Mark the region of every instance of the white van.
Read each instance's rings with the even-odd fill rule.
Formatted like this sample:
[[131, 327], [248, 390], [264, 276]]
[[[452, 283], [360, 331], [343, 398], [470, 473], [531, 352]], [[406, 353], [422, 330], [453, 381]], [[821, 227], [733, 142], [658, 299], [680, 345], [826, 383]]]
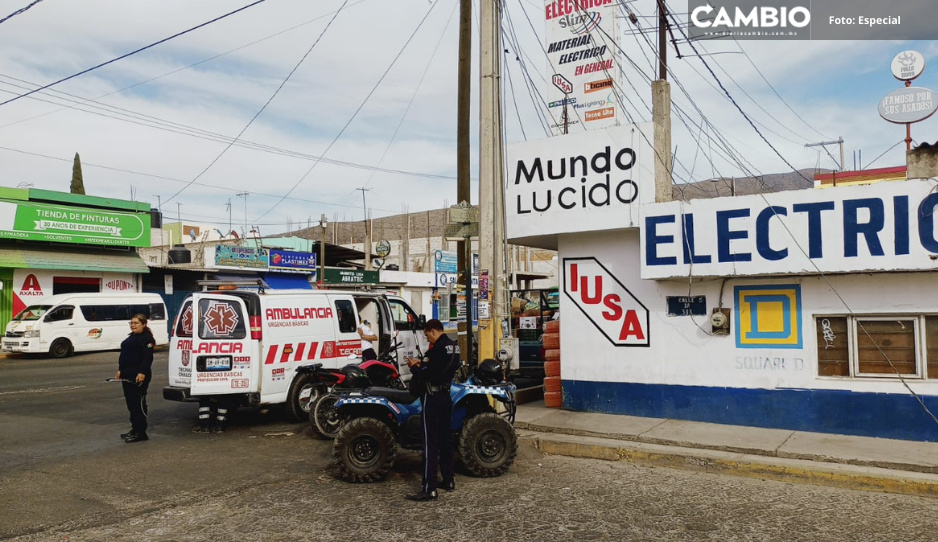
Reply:
[[57, 358], [66, 357], [75, 352], [99, 351], [117, 349], [130, 332], [129, 321], [134, 314], [145, 314], [149, 319], [149, 326], [158, 345], [165, 345], [169, 343], [164, 301], [158, 294], [134, 293], [120, 294], [94, 293], [55, 294], [38, 304], [28, 306], [13, 318], [8, 324], [0, 344], [0, 351], [16, 353], [48, 354]]
[[168, 400], [195, 401], [204, 396], [226, 396], [235, 405], [286, 404], [289, 413], [296, 419], [307, 418], [311, 397], [316, 391], [309, 375], [295, 373], [298, 366], [320, 362], [326, 368], [337, 368], [349, 364], [349, 356], [361, 355], [361, 339], [356, 330], [360, 319], [368, 320], [379, 339], [376, 351], [380, 354], [400, 345], [394, 352], [403, 375], [410, 375], [404, 357], [415, 357], [429, 348], [419, 317], [402, 298], [375, 293], [316, 290], [276, 291], [266, 293], [233, 290], [193, 294], [183, 302], [173, 329], [168, 358], [168, 385], [162, 396]]

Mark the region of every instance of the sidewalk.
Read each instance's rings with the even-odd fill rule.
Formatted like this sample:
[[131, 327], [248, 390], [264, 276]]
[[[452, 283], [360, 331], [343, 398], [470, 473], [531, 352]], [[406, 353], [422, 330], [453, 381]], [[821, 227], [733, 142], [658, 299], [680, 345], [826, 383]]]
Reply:
[[569, 411], [544, 407], [543, 400], [519, 405], [515, 425], [521, 441], [530, 443], [542, 453], [629, 462], [791, 482], [802, 482], [856, 489], [933, 496], [938, 496], [938, 443], [932, 443], [725, 425], [688, 421]]

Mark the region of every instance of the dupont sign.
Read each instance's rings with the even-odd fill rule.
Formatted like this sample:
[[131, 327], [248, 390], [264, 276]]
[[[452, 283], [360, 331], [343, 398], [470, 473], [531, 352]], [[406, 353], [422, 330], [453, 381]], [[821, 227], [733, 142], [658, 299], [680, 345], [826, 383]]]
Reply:
[[552, 80], [555, 87], [562, 91], [565, 95], [572, 93], [573, 89], [572, 83], [566, 79], [563, 75], [558, 74], [554, 74]]

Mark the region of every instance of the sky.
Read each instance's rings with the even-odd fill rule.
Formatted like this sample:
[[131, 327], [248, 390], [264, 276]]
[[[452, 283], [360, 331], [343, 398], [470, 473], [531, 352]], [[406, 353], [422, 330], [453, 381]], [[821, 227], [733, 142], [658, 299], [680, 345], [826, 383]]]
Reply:
[[[226, 18], [48, 88], [0, 105], [0, 186], [68, 191], [75, 152], [81, 156], [86, 194], [147, 202], [162, 209], [165, 220], [210, 223], [240, 231], [257, 226], [265, 236], [328, 220], [361, 220], [366, 207], [374, 218], [456, 204], [456, 128], [458, 0], [267, 0]], [[902, 86], [889, 72], [894, 55], [910, 48], [924, 54], [927, 69], [913, 85], [938, 88], [938, 69], [928, 69], [938, 53], [937, 42], [865, 41], [777, 41], [697, 42], [699, 57], [683, 39], [668, 51], [673, 101], [689, 115], [672, 118], [676, 184], [722, 177], [785, 172], [795, 168], [838, 168], [832, 158], [805, 144], [844, 138], [846, 170], [854, 169], [854, 153], [860, 153], [863, 168], [904, 165], [904, 127], [880, 119], [876, 104], [887, 93]], [[96, 66], [252, 3], [226, 0], [44, 0], [0, 23], [0, 103]], [[503, 66], [504, 135], [507, 144], [548, 137], [537, 115], [550, 78], [543, 49], [544, 11], [541, 0], [505, 0]], [[648, 34], [638, 34], [624, 23], [618, 35], [623, 58], [626, 101], [634, 106], [628, 117], [648, 123], [655, 48], [653, 0], [638, 0], [629, 4]], [[478, 1], [474, 2], [471, 163], [473, 203], [478, 199]], [[914, 142], [938, 141], [938, 119], [912, 125]], [[745, 165], [720, 157], [714, 146], [717, 130]], [[32, 0], [0, 0], [0, 20], [30, 4]], [[723, 93], [710, 70], [769, 142], [765, 142]], [[686, 2], [669, 3], [679, 19], [685, 18]], [[839, 160], [839, 148], [830, 145], [829, 151]]]

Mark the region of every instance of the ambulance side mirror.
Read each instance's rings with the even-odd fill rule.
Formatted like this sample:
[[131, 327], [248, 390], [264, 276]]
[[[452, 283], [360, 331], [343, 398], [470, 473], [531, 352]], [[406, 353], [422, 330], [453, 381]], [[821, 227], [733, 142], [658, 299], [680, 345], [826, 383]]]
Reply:
[[418, 319], [416, 330], [422, 330], [425, 328], [427, 319], [425, 315], [421, 314]]

